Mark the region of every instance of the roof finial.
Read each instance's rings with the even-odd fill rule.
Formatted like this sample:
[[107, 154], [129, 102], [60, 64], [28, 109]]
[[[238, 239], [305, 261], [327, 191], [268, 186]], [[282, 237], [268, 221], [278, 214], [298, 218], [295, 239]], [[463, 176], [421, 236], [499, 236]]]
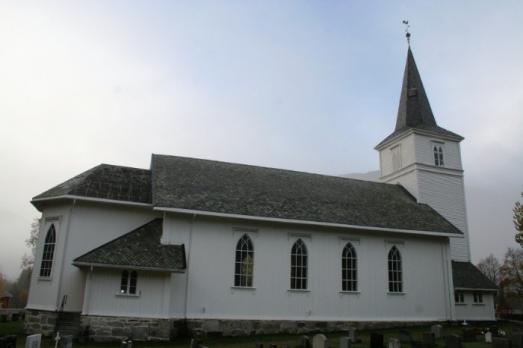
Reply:
[[408, 20], [403, 20], [402, 22], [405, 26], [405, 31], [408, 45], [410, 46], [410, 37], [411, 35], [409, 31], [410, 26]]

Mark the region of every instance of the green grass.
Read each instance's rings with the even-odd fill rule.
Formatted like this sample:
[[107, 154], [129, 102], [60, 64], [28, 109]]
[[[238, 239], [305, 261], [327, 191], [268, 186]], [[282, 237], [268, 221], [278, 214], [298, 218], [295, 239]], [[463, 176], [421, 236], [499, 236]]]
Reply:
[[[267, 335], [240, 337], [210, 337], [204, 340], [204, 344], [211, 348], [244, 348], [255, 347], [255, 342], [262, 342], [267, 347], [269, 343], [276, 344], [280, 347], [288, 343], [292, 348], [297, 346], [302, 335]], [[5, 322], [0, 324], [0, 335], [18, 335], [17, 346], [22, 348], [25, 344], [25, 336], [23, 330], [23, 322]], [[185, 348], [189, 347], [190, 339], [177, 339], [170, 342], [135, 342], [134, 348], [161, 348], [166, 347], [181, 348]], [[73, 348], [114, 348], [119, 347], [119, 343], [115, 342], [111, 343], [97, 343], [81, 344], [75, 343]], [[369, 348], [369, 331], [363, 330], [357, 332], [358, 338], [363, 339], [361, 343], [353, 345], [354, 348]], [[429, 327], [425, 326], [418, 327], [406, 328], [411, 334], [415, 340], [421, 340], [422, 333], [429, 331]], [[343, 332], [326, 334], [329, 346], [334, 347], [339, 347], [339, 338], [346, 334]], [[388, 340], [394, 337], [398, 338], [398, 329], [374, 330], [384, 334], [384, 341], [386, 345]], [[464, 343], [464, 348], [491, 348], [491, 344], [487, 344], [481, 341]], [[446, 326], [444, 330], [446, 334], [452, 333], [461, 334], [463, 328], [457, 324], [452, 326]], [[54, 340], [47, 338], [42, 341], [42, 348], [54, 348]], [[511, 324], [501, 324], [497, 326], [503, 329], [509, 334], [512, 330]], [[437, 347], [444, 347], [444, 340], [438, 340]], [[478, 326], [474, 327], [484, 328], [489, 326]], [[312, 337], [311, 333], [308, 337]]]

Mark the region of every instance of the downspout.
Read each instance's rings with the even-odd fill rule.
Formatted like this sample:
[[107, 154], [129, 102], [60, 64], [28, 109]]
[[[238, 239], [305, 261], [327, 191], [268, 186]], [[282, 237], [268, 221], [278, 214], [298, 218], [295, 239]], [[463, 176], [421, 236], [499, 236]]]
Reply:
[[71, 221], [73, 216], [73, 209], [76, 204], [76, 199], [74, 199], [72, 204], [69, 210], [69, 216], [67, 222], [66, 232], [65, 237], [61, 263], [60, 268], [60, 272], [58, 280], [58, 287], [56, 303], [56, 308], [57, 312], [58, 310], [61, 305], [60, 297], [62, 289], [61, 289], [65, 264], [65, 258], [67, 249], [67, 245], [68, 239], [70, 232]]
[[185, 295], [185, 299], [184, 318], [185, 326], [187, 329], [187, 322], [188, 300], [188, 294], [189, 276], [190, 262], [191, 258], [192, 240], [193, 228], [195, 220], [197, 215], [193, 213], [190, 226], [189, 233], [189, 249], [187, 254], [186, 273]]

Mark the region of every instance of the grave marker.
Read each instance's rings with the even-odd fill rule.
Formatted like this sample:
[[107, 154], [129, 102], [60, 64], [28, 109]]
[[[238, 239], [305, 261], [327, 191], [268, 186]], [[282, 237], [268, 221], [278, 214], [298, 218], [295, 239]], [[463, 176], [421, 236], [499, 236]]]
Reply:
[[327, 339], [325, 335], [321, 334], [318, 334], [314, 336], [312, 342], [312, 348], [328, 348], [327, 345]]
[[27, 336], [25, 344], [25, 348], [40, 348], [41, 344], [41, 339], [42, 335], [40, 334], [37, 334], [33, 335]]
[[401, 344], [399, 339], [395, 338], [390, 338], [388, 344], [388, 348], [401, 348]]

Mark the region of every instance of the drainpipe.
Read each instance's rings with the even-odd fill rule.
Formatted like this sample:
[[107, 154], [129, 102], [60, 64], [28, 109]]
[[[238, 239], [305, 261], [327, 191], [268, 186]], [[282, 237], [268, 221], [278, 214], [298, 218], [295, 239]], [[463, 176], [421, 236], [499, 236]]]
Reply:
[[185, 295], [185, 300], [184, 317], [185, 325], [187, 328], [187, 322], [188, 300], [188, 296], [189, 276], [190, 262], [191, 258], [192, 240], [193, 228], [195, 220], [197, 215], [193, 213], [192, 217], [189, 232], [189, 249], [187, 254], [186, 269], [186, 274]]

